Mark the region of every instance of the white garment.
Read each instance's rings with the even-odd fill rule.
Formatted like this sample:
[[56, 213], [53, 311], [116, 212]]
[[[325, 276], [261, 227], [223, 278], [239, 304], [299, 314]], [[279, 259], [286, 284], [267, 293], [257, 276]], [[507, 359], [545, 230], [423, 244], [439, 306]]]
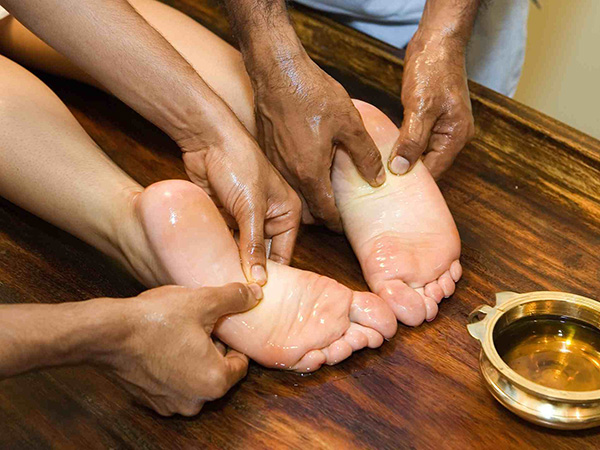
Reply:
[[5, 9], [0, 6], [0, 20], [1, 20], [8, 16], [10, 14]]
[[[481, 7], [478, 13], [467, 52], [467, 70], [469, 78], [510, 97], [515, 93], [524, 60], [529, 0], [495, 0]], [[406, 46], [417, 29], [426, 0], [294, 0], [297, 2], [324, 11], [337, 14], [340, 21], [362, 32], [399, 48]]]

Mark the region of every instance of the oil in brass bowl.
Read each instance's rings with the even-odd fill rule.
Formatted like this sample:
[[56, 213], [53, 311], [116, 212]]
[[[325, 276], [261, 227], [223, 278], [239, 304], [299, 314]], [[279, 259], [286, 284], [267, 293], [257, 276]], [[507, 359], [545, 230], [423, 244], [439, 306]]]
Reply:
[[560, 429], [582, 429], [600, 425], [600, 303], [588, 298], [561, 292], [536, 292], [521, 294], [503, 292], [496, 295], [496, 307], [485, 305], [474, 310], [469, 317], [468, 332], [481, 343], [480, 364], [481, 372], [489, 390], [498, 401], [513, 412], [529, 421], [548, 427]]

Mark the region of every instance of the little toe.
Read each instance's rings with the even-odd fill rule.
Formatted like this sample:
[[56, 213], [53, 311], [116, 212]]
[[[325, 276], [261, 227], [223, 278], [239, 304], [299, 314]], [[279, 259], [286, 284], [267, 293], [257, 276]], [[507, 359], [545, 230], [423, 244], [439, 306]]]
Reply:
[[439, 303], [444, 297], [444, 292], [442, 288], [441, 288], [436, 279], [436, 281], [429, 283], [425, 286], [424, 293], [426, 296], [432, 298], [435, 302]]
[[448, 270], [438, 278], [438, 284], [442, 289], [444, 293], [444, 297], [447, 298], [453, 294], [455, 290], [455, 284]]
[[326, 358], [326, 364], [330, 365], [334, 365], [344, 360], [349, 357], [352, 353], [352, 348], [349, 343], [343, 340], [344, 339], [339, 339], [324, 349], [322, 351]]
[[455, 260], [451, 265], [449, 271], [452, 278], [454, 282], [458, 282], [462, 275], [462, 266], [459, 260]]
[[381, 298], [374, 294], [367, 292], [354, 292], [349, 315], [351, 321], [373, 329], [377, 331], [385, 337], [389, 338], [393, 336], [397, 329], [397, 319], [390, 307]]
[[360, 325], [352, 322], [349, 328], [344, 335], [343, 339], [350, 344], [353, 352], [360, 350], [364, 348], [368, 345], [368, 340], [367, 336], [363, 333], [362, 329], [365, 328]]
[[325, 363], [327, 359], [324, 353], [320, 350], [312, 350], [307, 353], [301, 358], [299, 362], [294, 365], [291, 370], [301, 373], [306, 373], [313, 372], [317, 370]]
[[422, 296], [400, 280], [389, 280], [382, 283], [382, 288], [376, 292], [390, 305], [397, 319], [404, 324], [410, 326], [418, 326], [426, 319], [426, 308]]

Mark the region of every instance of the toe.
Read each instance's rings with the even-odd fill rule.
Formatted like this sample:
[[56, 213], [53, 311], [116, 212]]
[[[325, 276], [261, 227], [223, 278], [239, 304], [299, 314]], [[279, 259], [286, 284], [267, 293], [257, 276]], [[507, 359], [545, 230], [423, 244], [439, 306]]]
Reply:
[[393, 337], [397, 329], [397, 321], [393, 311], [390, 308], [381, 298], [374, 294], [366, 292], [354, 292], [353, 298], [350, 310], [350, 320], [354, 322], [375, 330], [387, 338]]
[[367, 346], [370, 348], [377, 348], [382, 345], [384, 341], [384, 337], [378, 332], [370, 328], [364, 327], [357, 324], [353, 324], [357, 327], [360, 327], [362, 333], [366, 336], [367, 340]]
[[438, 311], [438, 306], [437, 302], [433, 299], [429, 297], [424, 297], [424, 298], [426, 309], [426, 321], [429, 322], [433, 321], [437, 315]]
[[444, 293], [444, 297], [447, 298], [453, 294], [455, 290], [455, 284], [448, 270], [446, 272], [439, 277], [438, 282], [439, 285], [442, 289]]
[[328, 347], [322, 351], [326, 358], [326, 364], [333, 365], [338, 363], [344, 360], [349, 357], [352, 353], [352, 348], [349, 343], [341, 339], [334, 342]]
[[346, 332], [343, 338], [351, 347], [353, 352], [360, 350], [364, 348], [368, 345], [368, 340], [367, 336], [363, 333], [362, 329], [366, 328], [358, 324], [352, 323], [349, 328]]
[[381, 289], [376, 292], [390, 305], [397, 319], [404, 324], [410, 326], [418, 326], [426, 319], [426, 308], [422, 296], [400, 280], [390, 280], [383, 283]]
[[462, 275], [462, 266], [459, 261], [458, 259], [451, 264], [449, 271], [452, 278], [454, 282], [458, 282]]
[[[354, 323], [352, 323], [349, 329], [355, 332], [360, 332], [364, 338], [366, 342], [361, 348], [367, 347], [372, 348], [377, 348], [381, 346], [384, 341], [384, 337], [378, 332], [370, 328]], [[360, 349], [353, 346], [353, 352]], [[352, 342], [349, 342], [351, 345], [352, 347]], [[363, 338], [358, 338], [362, 340]]]
[[429, 297], [438, 303], [441, 301], [444, 296], [444, 292], [442, 288], [441, 288], [436, 279], [436, 281], [429, 283], [425, 286], [424, 293], [427, 297]]
[[291, 370], [302, 373], [307, 373], [312, 372], [317, 370], [325, 363], [327, 359], [324, 353], [320, 350], [311, 350], [301, 358], [301, 360], [292, 367]]

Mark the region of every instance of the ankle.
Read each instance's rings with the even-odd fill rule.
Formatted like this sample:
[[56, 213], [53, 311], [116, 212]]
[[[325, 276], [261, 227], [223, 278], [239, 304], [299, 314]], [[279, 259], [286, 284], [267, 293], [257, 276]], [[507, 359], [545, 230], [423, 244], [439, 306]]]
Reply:
[[144, 191], [141, 187], [128, 189], [123, 192], [123, 200], [117, 214], [115, 214], [112, 226], [113, 231], [111, 241], [112, 251], [108, 254], [119, 262], [139, 281], [147, 287], [153, 287], [168, 283], [161, 275], [160, 265], [151, 248], [145, 233], [139, 211], [139, 203]]

